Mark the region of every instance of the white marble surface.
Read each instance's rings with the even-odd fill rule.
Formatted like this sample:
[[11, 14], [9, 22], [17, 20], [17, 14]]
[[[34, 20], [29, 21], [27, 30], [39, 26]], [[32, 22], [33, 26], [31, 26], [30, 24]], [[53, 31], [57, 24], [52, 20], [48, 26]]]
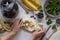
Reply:
[[[19, 30], [19, 31], [14, 37], [13, 36], [11, 40], [30, 40], [30, 38], [32, 34], [33, 33], [28, 33], [30, 32], [25, 31], [23, 29]], [[30, 15], [32, 15], [32, 13], [30, 14], [26, 14], [26, 12], [21, 8], [23, 7], [19, 6], [19, 13], [17, 17], [15, 18], [19, 18], [30, 17]], [[43, 5], [45, 1], [46, 0], [40, 0], [42, 5], [43, 7]], [[47, 27], [44, 19], [43, 21], [44, 27]], [[3, 18], [2, 13], [0, 13], [0, 18]], [[2, 36], [6, 34], [7, 33], [2, 33], [4, 34], [0, 34], [0, 36]], [[34, 18], [33, 20], [35, 21]], [[44, 38], [44, 40], [45, 40], [45, 39]]]
[[[30, 38], [32, 34], [33, 33], [30, 33], [26, 31], [25, 31], [22, 29], [20, 29], [18, 33], [13, 37], [12, 38], [11, 40], [30, 40]], [[20, 5], [19, 8], [19, 13], [17, 17], [15, 18], [19, 18], [30, 17], [31, 14], [32, 16], [32, 13], [28, 14], [26, 14], [26, 13]], [[48, 26], [46, 24], [45, 17], [42, 21], [44, 25], [44, 26], [47, 30]], [[51, 33], [52, 30], [50, 29], [49, 31], [43, 39], [44, 40], [46, 40], [46, 36]], [[40, 0], [40, 1], [42, 5], [43, 6], [46, 0]], [[3, 18], [1, 14], [3, 13], [0, 13], [0, 17], [2, 17]], [[5, 34], [0, 34], [1, 36]], [[35, 21], [37, 20], [32, 19]], [[45, 13], [44, 12], [44, 14], [45, 14]]]

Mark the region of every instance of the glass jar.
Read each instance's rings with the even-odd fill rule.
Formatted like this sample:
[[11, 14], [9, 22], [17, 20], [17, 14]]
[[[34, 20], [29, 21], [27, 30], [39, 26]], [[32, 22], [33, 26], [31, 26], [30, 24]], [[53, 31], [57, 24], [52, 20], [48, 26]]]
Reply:
[[17, 16], [18, 12], [18, 6], [16, 2], [14, 1], [16, 0], [2, 0], [1, 3], [1, 7], [3, 14], [4, 17], [11, 18], [15, 18]]
[[38, 20], [41, 21], [43, 19], [44, 15], [43, 13], [38, 13], [37, 16]]

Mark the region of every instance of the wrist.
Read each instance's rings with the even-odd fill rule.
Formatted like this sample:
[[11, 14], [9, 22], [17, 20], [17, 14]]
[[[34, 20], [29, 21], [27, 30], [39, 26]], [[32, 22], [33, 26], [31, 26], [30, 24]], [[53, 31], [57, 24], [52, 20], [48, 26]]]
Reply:
[[31, 39], [32, 40], [36, 40], [36, 38], [32, 36]]
[[10, 32], [14, 35], [18, 32], [11, 31], [13, 32]]
[[13, 33], [17, 33], [19, 31], [17, 30], [12, 30]]

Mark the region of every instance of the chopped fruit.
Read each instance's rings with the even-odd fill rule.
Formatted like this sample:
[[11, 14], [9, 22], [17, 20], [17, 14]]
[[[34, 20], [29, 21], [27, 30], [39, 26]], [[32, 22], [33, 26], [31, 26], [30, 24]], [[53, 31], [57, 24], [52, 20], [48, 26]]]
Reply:
[[43, 26], [43, 23], [41, 22], [37, 25], [42, 26]]
[[38, 28], [35, 24], [34, 30], [37, 30]]

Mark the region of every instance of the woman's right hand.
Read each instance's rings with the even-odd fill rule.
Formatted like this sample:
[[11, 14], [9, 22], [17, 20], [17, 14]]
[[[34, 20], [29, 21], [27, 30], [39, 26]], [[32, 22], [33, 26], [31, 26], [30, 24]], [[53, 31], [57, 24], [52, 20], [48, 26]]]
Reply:
[[31, 39], [31, 40], [35, 40], [40, 36], [44, 34], [46, 30], [45, 29], [44, 27], [43, 29], [39, 29], [34, 32], [33, 33]]

